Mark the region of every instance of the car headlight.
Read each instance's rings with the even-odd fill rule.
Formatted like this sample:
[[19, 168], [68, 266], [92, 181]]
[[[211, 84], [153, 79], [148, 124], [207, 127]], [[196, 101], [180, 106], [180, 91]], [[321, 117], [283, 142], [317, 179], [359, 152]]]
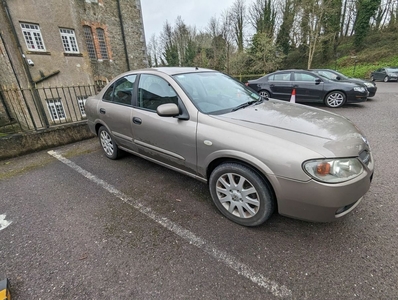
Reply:
[[368, 87], [374, 87], [375, 85], [373, 83], [369, 82], [364, 82], [364, 84]]
[[354, 91], [361, 92], [363, 93], [367, 91], [366, 90], [364, 87], [354, 87]]
[[339, 183], [347, 181], [352, 179], [360, 175], [363, 171], [363, 167], [360, 161], [356, 158], [347, 158], [345, 159], [327, 159], [313, 160], [307, 161], [303, 163], [303, 168], [305, 172], [315, 180], [327, 183]]

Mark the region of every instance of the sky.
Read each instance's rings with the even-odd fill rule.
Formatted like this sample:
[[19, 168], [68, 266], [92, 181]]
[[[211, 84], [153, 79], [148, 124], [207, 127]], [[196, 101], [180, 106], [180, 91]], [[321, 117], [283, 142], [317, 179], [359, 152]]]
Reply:
[[177, 17], [180, 16], [186, 25], [191, 27], [195, 26], [198, 31], [207, 27], [209, 21], [212, 17], [221, 18], [222, 13], [230, 8], [234, 2], [234, 0], [141, 0], [141, 4], [144, 24], [146, 42], [149, 42], [153, 34], [159, 35], [162, 32], [166, 19], [173, 28]]

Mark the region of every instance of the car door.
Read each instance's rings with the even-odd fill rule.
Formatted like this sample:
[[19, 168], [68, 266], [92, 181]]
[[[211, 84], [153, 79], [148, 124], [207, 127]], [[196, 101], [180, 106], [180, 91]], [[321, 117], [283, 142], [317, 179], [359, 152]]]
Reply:
[[132, 100], [133, 92], [137, 75], [129, 75], [121, 78], [111, 85], [104, 94], [102, 101], [100, 101], [98, 105], [99, 115], [102, 123], [106, 125], [115, 139], [117, 144], [128, 148], [134, 151], [135, 150], [134, 146], [131, 126], [132, 122], [131, 116], [132, 110]]
[[307, 72], [295, 71], [293, 77], [293, 86], [296, 90], [296, 102], [316, 102], [323, 101], [323, 97], [324, 83], [320, 77], [314, 74]]
[[180, 110], [185, 108], [181, 99], [173, 88], [165, 79], [155, 75], [149, 74], [142, 74], [139, 79], [138, 90], [138, 94], [132, 116], [132, 127], [134, 143], [138, 149], [138, 153], [162, 163], [187, 171], [191, 173], [196, 173], [196, 132], [197, 122], [190, 119], [182, 119], [171, 117], [162, 117], [157, 114], [156, 109], [159, 105], [170, 103], [174, 103], [180, 106]]
[[379, 68], [381, 69], [377, 69], [374, 73], [374, 76], [373, 76], [375, 80], [383, 80], [386, 75], [386, 70], [383, 68]]
[[270, 90], [271, 94], [272, 92], [272, 97], [277, 99], [284, 100], [290, 100], [292, 90], [291, 73], [292, 72], [279, 72], [269, 75], [268, 77], [268, 82]]

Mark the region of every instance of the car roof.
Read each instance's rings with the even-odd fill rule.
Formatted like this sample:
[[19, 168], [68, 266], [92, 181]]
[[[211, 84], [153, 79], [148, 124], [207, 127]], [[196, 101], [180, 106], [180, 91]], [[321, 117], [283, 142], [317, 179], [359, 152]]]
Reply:
[[201, 72], [217, 72], [217, 71], [209, 69], [196, 67], [152, 67], [154, 68], [150, 68], [139, 70], [142, 71], [149, 70], [161, 72], [171, 76], [172, 75], [188, 73]]

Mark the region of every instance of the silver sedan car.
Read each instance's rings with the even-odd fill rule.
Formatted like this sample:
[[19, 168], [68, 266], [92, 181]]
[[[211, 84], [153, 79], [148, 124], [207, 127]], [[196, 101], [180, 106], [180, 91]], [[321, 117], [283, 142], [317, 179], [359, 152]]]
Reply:
[[222, 214], [236, 223], [247, 226], [258, 226], [268, 219], [276, 209], [281, 215], [310, 221], [329, 222], [343, 217], [356, 207], [370, 187], [374, 168], [373, 157], [367, 140], [357, 127], [344, 117], [315, 108], [287, 102], [262, 98], [257, 93], [230, 77], [217, 71], [193, 68], [154, 68], [127, 72], [115, 78], [97, 95], [87, 99], [85, 106], [90, 130], [97, 135], [106, 156], [111, 159], [116, 159], [122, 150], [195, 178], [208, 184], [213, 202]]

